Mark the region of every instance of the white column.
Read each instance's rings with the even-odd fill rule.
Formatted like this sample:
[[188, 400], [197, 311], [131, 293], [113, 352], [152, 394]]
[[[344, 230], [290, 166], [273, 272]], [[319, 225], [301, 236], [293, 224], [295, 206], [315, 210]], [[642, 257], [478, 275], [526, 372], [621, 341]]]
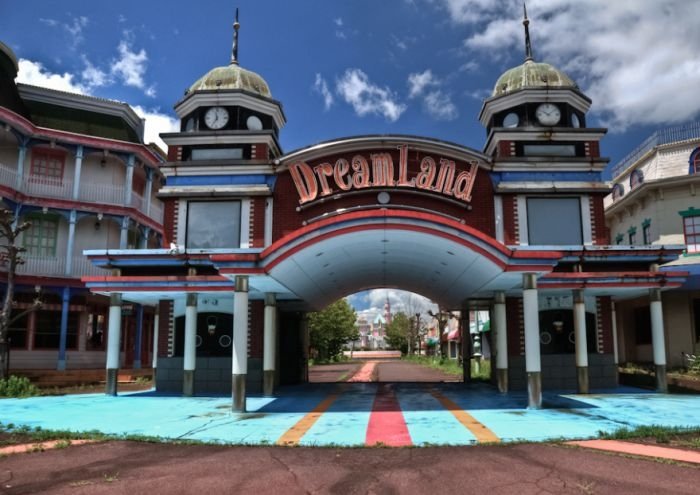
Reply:
[[159, 330], [160, 308], [160, 303], [155, 304], [155, 310], [153, 324], [154, 325], [153, 338], [152, 366], [154, 373], [157, 368], [158, 348]]
[[539, 328], [539, 319], [538, 296], [536, 282], [536, 274], [532, 273], [523, 274], [523, 311], [526, 369], [528, 384], [528, 408], [541, 409], [542, 398], [541, 381], [540, 331]]
[[69, 276], [72, 275], [72, 265], [74, 245], [75, 235], [75, 229], [77, 218], [77, 214], [76, 210], [71, 210], [69, 217], [69, 227], [67, 243], [65, 263], [65, 275]]
[[124, 216], [121, 223], [120, 240], [120, 244], [119, 249], [127, 249], [128, 243], [128, 235], [129, 223], [130, 221], [128, 216]]
[[126, 168], [125, 179], [125, 190], [124, 203], [126, 207], [131, 206], [132, 193], [133, 189], [133, 180], [135, 161], [135, 155], [129, 155]]
[[574, 322], [575, 344], [577, 375], [577, 383], [578, 393], [585, 394], [589, 393], [588, 356], [587, 341], [586, 316], [584, 296], [582, 290], [573, 290], [574, 312]]
[[146, 172], [146, 182], [145, 186], [144, 207], [144, 212], [146, 215], [150, 215], [151, 201], [152, 190], [153, 180], [153, 170], [147, 167]]
[[233, 331], [232, 362], [232, 408], [234, 412], [245, 412], [246, 408], [246, 388], [247, 364], [248, 342], [248, 299], [249, 281], [248, 276], [236, 275], [235, 280]]
[[121, 327], [122, 309], [121, 307], [122, 303], [121, 294], [114, 293], [110, 295], [110, 304], [108, 320], [107, 349], [106, 372], [106, 395], [117, 395], [117, 381], [120, 356]]
[[277, 332], [277, 314], [276, 297], [274, 293], [265, 294], [264, 323], [264, 341], [263, 364], [263, 394], [266, 396], [273, 396], [274, 390], [276, 354]]
[[507, 330], [505, 292], [498, 292], [495, 294], [493, 314], [493, 326], [491, 330], [495, 332], [496, 348], [496, 368], [498, 388], [501, 393], [506, 393], [508, 390], [508, 362], [507, 339]]
[[611, 301], [611, 308], [612, 330], [613, 345], [614, 357], [614, 362], [617, 368], [619, 361], [618, 336], [617, 325], [616, 303], [613, 301]]
[[82, 163], [83, 157], [83, 146], [79, 145], [77, 148], [75, 157], [74, 178], [73, 184], [72, 199], [77, 200], [79, 196]]
[[197, 293], [188, 293], [186, 297], [185, 320], [184, 339], [183, 379], [183, 396], [194, 396], [194, 377], [196, 362], [197, 313]]
[[659, 288], [650, 289], [650, 311], [653, 353], [653, 357], [656, 370], [656, 388], [658, 392], [664, 393], [668, 392], [666, 372], [666, 358], [665, 341], [661, 293]]

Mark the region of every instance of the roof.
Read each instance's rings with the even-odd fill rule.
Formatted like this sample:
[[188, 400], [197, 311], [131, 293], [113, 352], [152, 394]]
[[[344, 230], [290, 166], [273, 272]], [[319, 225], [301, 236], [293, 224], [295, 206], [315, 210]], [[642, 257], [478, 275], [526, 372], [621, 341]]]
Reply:
[[521, 65], [510, 69], [501, 75], [494, 86], [492, 96], [501, 96], [521, 89], [532, 88], [569, 88], [578, 90], [577, 84], [568, 76], [563, 72], [549, 64], [527, 60]]
[[223, 90], [242, 89], [264, 97], [271, 98], [272, 95], [266, 82], [261, 76], [251, 71], [244, 69], [234, 62], [226, 66], [214, 68], [193, 84], [185, 93], [204, 90]]

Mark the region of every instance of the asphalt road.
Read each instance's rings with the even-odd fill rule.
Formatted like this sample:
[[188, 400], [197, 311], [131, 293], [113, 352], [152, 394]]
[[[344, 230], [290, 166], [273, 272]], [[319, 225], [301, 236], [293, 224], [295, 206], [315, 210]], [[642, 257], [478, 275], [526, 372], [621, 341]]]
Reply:
[[65, 449], [14, 455], [0, 459], [0, 493], [5, 494], [203, 494], [303, 494], [314, 493], [361, 494], [439, 494], [443, 493], [534, 494], [546, 493], [567, 494], [697, 494], [700, 486], [700, 468], [631, 458], [563, 446], [535, 444], [449, 448], [359, 449], [197, 446], [116, 442], [69, 447]]

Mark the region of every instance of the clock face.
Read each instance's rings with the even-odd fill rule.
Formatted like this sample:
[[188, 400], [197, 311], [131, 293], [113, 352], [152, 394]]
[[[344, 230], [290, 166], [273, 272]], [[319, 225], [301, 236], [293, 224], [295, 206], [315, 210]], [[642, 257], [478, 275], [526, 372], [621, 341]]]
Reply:
[[206, 113], [204, 119], [205, 123], [209, 129], [221, 129], [227, 124], [229, 120], [229, 116], [228, 112], [225, 108], [221, 107], [211, 107]]
[[543, 103], [537, 107], [535, 115], [540, 124], [547, 126], [553, 126], [557, 124], [561, 118], [561, 113], [559, 109], [556, 105], [549, 103]]
[[581, 127], [581, 125], [579, 117], [578, 118], [577, 114], [573, 113], [571, 117], [571, 121], [572, 127], [577, 128]]
[[509, 128], [513, 128], [518, 126], [519, 122], [519, 117], [517, 113], [511, 112], [506, 115], [503, 121], [503, 127]]
[[255, 131], [262, 130], [263, 126], [262, 122], [261, 121], [257, 116], [252, 115], [247, 118], [246, 123], [247, 129]]

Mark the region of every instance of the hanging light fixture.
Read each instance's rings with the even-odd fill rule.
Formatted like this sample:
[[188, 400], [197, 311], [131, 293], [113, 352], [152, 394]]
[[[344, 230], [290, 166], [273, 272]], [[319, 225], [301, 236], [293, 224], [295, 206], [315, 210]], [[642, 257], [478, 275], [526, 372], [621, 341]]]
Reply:
[[209, 335], [212, 336], [215, 334], [216, 329], [218, 321], [217, 317], [212, 315], [207, 317], [207, 330]]

